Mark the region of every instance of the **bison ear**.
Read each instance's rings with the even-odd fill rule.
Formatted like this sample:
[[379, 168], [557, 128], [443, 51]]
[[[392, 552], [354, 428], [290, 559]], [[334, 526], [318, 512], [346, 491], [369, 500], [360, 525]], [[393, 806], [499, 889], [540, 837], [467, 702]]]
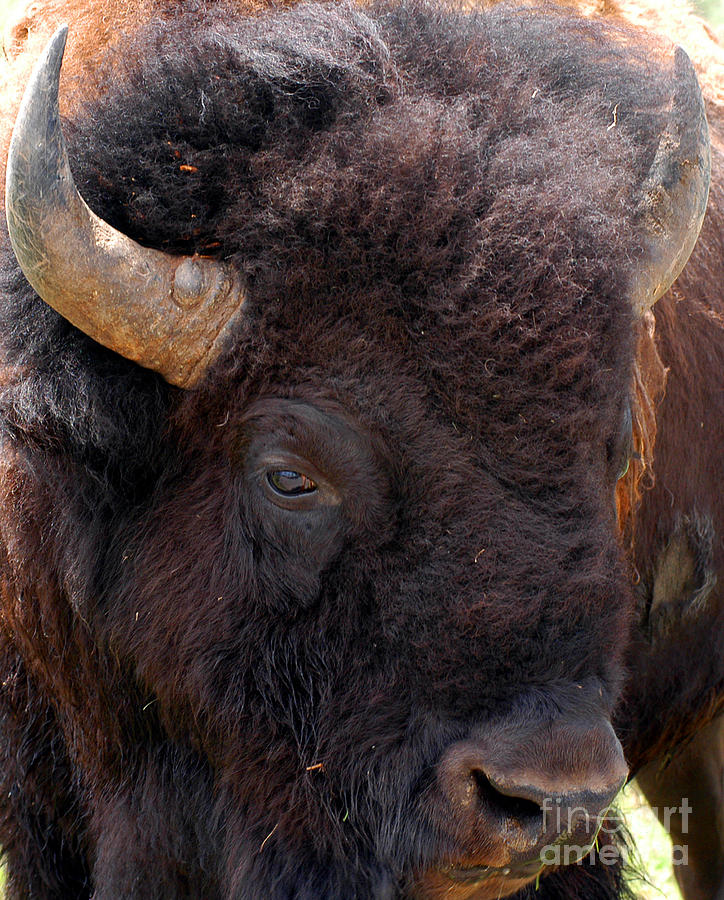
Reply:
[[50, 40], [29, 81], [15, 125], [8, 158], [6, 185], [6, 213], [11, 243], [24, 275], [41, 298], [69, 321], [98, 342], [121, 355], [161, 374], [169, 383], [186, 388], [199, 382], [223, 347], [224, 339], [243, 304], [244, 293], [239, 274], [231, 265], [206, 258], [175, 256], [139, 245], [95, 215], [79, 195], [71, 173], [58, 110], [59, 80], [68, 27], [61, 27]]
[[654, 159], [642, 187], [635, 215], [642, 237], [643, 254], [632, 279], [631, 301], [637, 315], [642, 315], [669, 289], [684, 267], [696, 243], [706, 210], [710, 179], [710, 144], [703, 99], [692, 63], [682, 48], [676, 47], [674, 57], [674, 90], [666, 127], [661, 135]]

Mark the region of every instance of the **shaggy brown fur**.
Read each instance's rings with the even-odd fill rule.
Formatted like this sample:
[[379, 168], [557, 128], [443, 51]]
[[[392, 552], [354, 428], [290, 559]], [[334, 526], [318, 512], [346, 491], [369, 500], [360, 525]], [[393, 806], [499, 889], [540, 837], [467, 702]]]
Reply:
[[[411, 4], [274, 8], [257, 17], [233, 2], [109, 3], [49, 6], [16, 27], [7, 46], [8, 120], [24, 73], [59, 14], [73, 21], [62, 91], [72, 163], [81, 192], [100, 215], [142, 243], [174, 252], [205, 252], [234, 260], [249, 282], [248, 314], [231, 349], [197, 391], [183, 393], [93, 343], [40, 302], [25, 282], [3, 234], [0, 273], [2, 354], [0, 496], [3, 798], [1, 829], [13, 897], [398, 898], [417, 874], [460, 852], [454, 825], [442, 814], [432, 771], [446, 747], [497, 717], [551, 717], [561, 706], [613, 715], [633, 768], [661, 756], [716, 712], [722, 700], [722, 587], [712, 587], [700, 609], [701, 580], [722, 572], [724, 397], [716, 379], [724, 369], [721, 120], [710, 84], [715, 184], [701, 243], [684, 276], [644, 323], [635, 323], [625, 294], [638, 236], [629, 211], [654, 151], [670, 89], [656, 39], [565, 10], [498, 7], [475, 14]], [[338, 487], [340, 507], [297, 521], [265, 500], [257, 473], [269, 442], [292, 448]], [[519, 896], [605, 900], [626, 896], [620, 866], [560, 869]], [[654, 621], [662, 554], [683, 533], [694, 557], [692, 595], [663, 597], [669, 629]], [[630, 407], [640, 462], [617, 490]]]

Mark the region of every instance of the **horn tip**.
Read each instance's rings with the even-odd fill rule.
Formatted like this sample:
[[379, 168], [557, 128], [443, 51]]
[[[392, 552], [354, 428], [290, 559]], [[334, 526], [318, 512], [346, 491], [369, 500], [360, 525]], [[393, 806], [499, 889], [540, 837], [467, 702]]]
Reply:
[[8, 151], [5, 190], [5, 212], [10, 240], [23, 272], [36, 290], [39, 286], [35, 271], [37, 267], [29, 263], [33, 232], [42, 231], [45, 224], [34, 199], [39, 195], [54, 196], [65, 187], [60, 176], [67, 166], [58, 106], [60, 73], [69, 29], [66, 23], [55, 30], [34, 67], [19, 108]]
[[56, 117], [60, 74], [69, 28], [64, 24], [55, 31], [37, 62], [29, 80], [18, 112], [9, 154], [12, 159], [16, 143], [26, 131], [25, 122], [36, 118], [41, 122], [49, 116]]
[[62, 24], [56, 30], [48, 42], [37, 67], [38, 70], [44, 69], [53, 72], [59, 72], [65, 50], [69, 28], [68, 24]]

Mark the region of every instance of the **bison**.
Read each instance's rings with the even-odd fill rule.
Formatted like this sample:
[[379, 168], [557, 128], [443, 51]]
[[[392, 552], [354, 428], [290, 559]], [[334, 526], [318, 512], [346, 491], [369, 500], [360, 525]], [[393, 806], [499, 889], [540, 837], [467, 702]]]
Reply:
[[686, 52], [634, 22], [644, 8], [489, 5], [404, 0], [276, 5], [235, 0], [68, 1], [32, 7], [5, 42], [3, 119], [7, 222], [0, 241], [0, 713], [0, 830], [10, 898], [357, 900], [628, 897], [624, 838], [609, 811], [626, 779], [636, 774], [689, 856], [677, 872], [688, 900], [723, 896], [724, 511], [724, 212], [722, 52], [703, 28], [677, 8], [703, 87]]

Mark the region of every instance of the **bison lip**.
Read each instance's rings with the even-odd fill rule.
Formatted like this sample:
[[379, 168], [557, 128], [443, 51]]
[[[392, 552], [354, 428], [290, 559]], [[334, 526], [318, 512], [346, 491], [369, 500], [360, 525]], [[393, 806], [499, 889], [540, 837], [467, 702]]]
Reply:
[[[530, 859], [503, 866], [495, 866], [479, 865], [475, 866], [457, 865], [441, 867], [438, 871], [449, 880], [461, 885], [468, 885], [481, 884], [493, 878], [505, 881], [529, 880], [537, 877], [546, 869], [550, 870], [556, 866], [545, 862], [539, 855]], [[588, 835], [588, 841], [578, 848], [580, 854], [578, 858], [582, 859], [591, 849], [595, 842], [595, 836]], [[552, 846], [556, 844], [563, 844], [572, 837], [568, 834], [559, 838]]]
[[447, 898], [458, 900], [494, 900], [516, 894], [532, 882], [546, 867], [538, 857], [504, 866], [472, 865], [439, 865], [420, 874], [409, 887], [407, 895], [413, 900], [440, 900]]
[[545, 868], [545, 864], [537, 857], [526, 862], [503, 867], [479, 866], [458, 866], [448, 867], [440, 870], [445, 877], [456, 883], [469, 885], [486, 881], [492, 878], [511, 880], [524, 880], [534, 878]]

